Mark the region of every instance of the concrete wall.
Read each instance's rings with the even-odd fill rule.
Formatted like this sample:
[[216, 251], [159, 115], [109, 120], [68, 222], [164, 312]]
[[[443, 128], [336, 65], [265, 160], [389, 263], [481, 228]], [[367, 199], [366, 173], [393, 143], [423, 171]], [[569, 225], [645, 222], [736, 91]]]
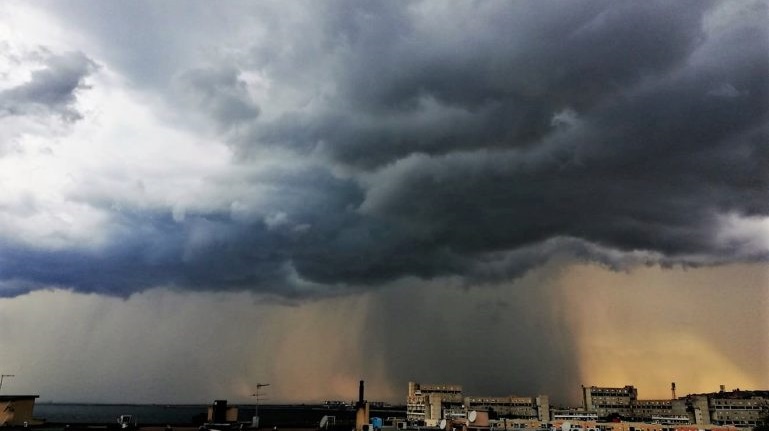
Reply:
[[26, 422], [33, 423], [33, 413], [35, 398], [20, 398], [18, 399], [0, 399], [0, 426], [21, 426]]

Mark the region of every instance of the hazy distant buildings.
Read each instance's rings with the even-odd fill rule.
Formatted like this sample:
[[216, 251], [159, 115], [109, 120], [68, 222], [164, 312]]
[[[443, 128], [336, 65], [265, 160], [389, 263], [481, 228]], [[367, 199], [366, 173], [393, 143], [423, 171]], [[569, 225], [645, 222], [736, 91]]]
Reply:
[[442, 385], [422, 384], [414, 382], [408, 382], [407, 410], [407, 421], [423, 423], [433, 425], [443, 418], [443, 409], [461, 409], [463, 401], [462, 385]]
[[466, 412], [473, 410], [493, 412], [494, 416], [501, 417], [547, 421], [550, 417], [549, 396], [543, 395], [534, 397], [514, 396], [495, 397], [487, 396], [463, 396], [461, 385], [425, 385], [409, 381], [407, 403], [407, 420], [432, 425], [436, 424], [442, 418], [465, 416]]
[[583, 411], [595, 414], [598, 418], [605, 419], [616, 417], [666, 423], [693, 423], [686, 411], [686, 404], [683, 400], [663, 399], [657, 399], [639, 400], [637, 389], [631, 385], [621, 387], [598, 387], [594, 386], [582, 387], [583, 397]]
[[551, 408], [550, 412], [551, 416], [551, 420], [564, 421], [590, 421], [594, 422], [598, 421], [598, 415], [593, 412], [587, 412], [582, 408]]
[[546, 394], [534, 397], [515, 396], [495, 397], [465, 397], [465, 405], [468, 410], [487, 410], [500, 417], [523, 419], [534, 419], [542, 421], [546, 421], [550, 419], [550, 411], [549, 398]]
[[583, 410], [587, 413], [594, 413], [598, 418], [605, 419], [615, 416], [627, 419], [650, 421], [661, 423], [681, 423], [685, 421], [693, 424], [718, 425], [754, 426], [764, 423], [769, 416], [769, 391], [744, 391], [736, 390], [729, 392], [723, 391], [704, 394], [694, 394], [675, 399], [639, 400], [637, 390], [632, 385], [619, 388], [583, 386]]
[[769, 391], [742, 391], [738, 389], [728, 392], [722, 390], [714, 393], [686, 396], [687, 405], [701, 416], [702, 423], [720, 425], [755, 426], [766, 422], [769, 417]]
[[661, 399], [653, 399], [651, 400], [635, 400], [631, 406], [631, 417], [646, 420], [652, 419], [653, 420], [672, 422], [680, 422], [682, 417], [688, 419], [685, 409], [685, 403], [679, 400]]
[[637, 399], [637, 389], [632, 386], [625, 386], [621, 388], [589, 386], [589, 387], [582, 386], [583, 400], [583, 408], [588, 412], [595, 412], [599, 417], [604, 418], [614, 415], [618, 415], [624, 417], [632, 417], [632, 405]]
[[[718, 427], [753, 427], [769, 422], [769, 391], [725, 391], [703, 394], [694, 394], [675, 398], [675, 385], [672, 385], [671, 399], [638, 399], [638, 391], [634, 386], [612, 387], [582, 386], [583, 404], [581, 408], [551, 408], [548, 395], [528, 396], [464, 396], [461, 385], [427, 385], [409, 381], [407, 403], [407, 421], [435, 427], [441, 419], [463, 422], [471, 411], [484, 412], [495, 426], [504, 428], [529, 427], [533, 423], [554, 425], [568, 421], [584, 424], [583, 428], [604, 431], [618, 431], [600, 424], [610, 423], [614, 419], [649, 425], [649, 431], [672, 431], [696, 424], [699, 429], [721, 429]], [[645, 431], [636, 426], [626, 431]]]

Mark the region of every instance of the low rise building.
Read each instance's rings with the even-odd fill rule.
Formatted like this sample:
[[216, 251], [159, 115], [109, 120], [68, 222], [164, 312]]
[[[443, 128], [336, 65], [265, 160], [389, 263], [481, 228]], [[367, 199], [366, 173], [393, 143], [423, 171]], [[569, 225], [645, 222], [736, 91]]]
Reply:
[[422, 384], [409, 381], [407, 401], [407, 421], [433, 426], [437, 424], [442, 419], [459, 418], [466, 417], [467, 412], [474, 410], [488, 412], [497, 417], [524, 419], [546, 421], [550, 419], [550, 411], [549, 396], [541, 395], [535, 397], [515, 396], [492, 397], [488, 396], [473, 396], [463, 397], [462, 385], [436, 384]]
[[766, 423], [769, 419], [769, 391], [742, 391], [738, 389], [727, 393], [723, 388], [718, 392], [699, 394], [692, 394], [676, 399], [639, 400], [637, 390], [632, 386], [627, 386], [614, 388], [593, 386], [587, 387], [583, 386], [583, 412], [594, 413], [601, 419], [616, 416], [627, 419], [639, 420], [665, 424], [681, 424], [685, 422], [703, 425], [753, 427]]
[[464, 404], [468, 410], [487, 410], [494, 413], [500, 417], [523, 419], [536, 419], [542, 421], [547, 421], [550, 417], [550, 408], [548, 396], [544, 395], [533, 397], [516, 396], [494, 397], [465, 397]]
[[720, 425], [750, 426], [752, 427], [766, 423], [769, 418], [769, 391], [741, 391], [739, 389], [729, 392], [722, 391], [716, 393], [706, 394], [708, 401], [708, 405], [709, 423]]

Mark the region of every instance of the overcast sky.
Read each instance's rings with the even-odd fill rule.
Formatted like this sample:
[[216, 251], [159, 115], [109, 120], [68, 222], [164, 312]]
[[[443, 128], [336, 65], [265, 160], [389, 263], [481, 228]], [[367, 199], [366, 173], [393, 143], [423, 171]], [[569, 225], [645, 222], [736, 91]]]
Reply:
[[357, 379], [370, 379], [374, 396], [400, 402], [407, 380], [456, 383], [489, 395], [550, 393], [556, 400], [574, 401], [580, 384], [637, 385], [651, 396], [665, 396], [669, 382], [678, 378], [683, 391], [713, 390], [718, 383], [769, 388], [769, 9], [765, 1], [487, 1], [325, 1], [225, 2], [5, 1], [0, 6], [0, 371], [17, 374], [6, 390], [38, 392], [47, 400], [206, 402], [215, 398], [247, 399], [257, 381], [272, 380], [275, 400], [354, 399]]

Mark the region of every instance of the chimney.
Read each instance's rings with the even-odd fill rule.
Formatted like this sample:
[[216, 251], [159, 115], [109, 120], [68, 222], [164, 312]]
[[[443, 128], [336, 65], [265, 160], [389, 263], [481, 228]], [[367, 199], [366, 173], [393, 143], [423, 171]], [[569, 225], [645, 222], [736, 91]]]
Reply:
[[360, 379], [359, 388], [359, 400], [356, 407], [356, 420], [355, 431], [363, 431], [364, 427], [369, 427], [370, 414], [369, 405], [364, 399], [364, 381]]
[[676, 386], [675, 382], [672, 382], [671, 384], [672, 400], [675, 400], [676, 398]]

